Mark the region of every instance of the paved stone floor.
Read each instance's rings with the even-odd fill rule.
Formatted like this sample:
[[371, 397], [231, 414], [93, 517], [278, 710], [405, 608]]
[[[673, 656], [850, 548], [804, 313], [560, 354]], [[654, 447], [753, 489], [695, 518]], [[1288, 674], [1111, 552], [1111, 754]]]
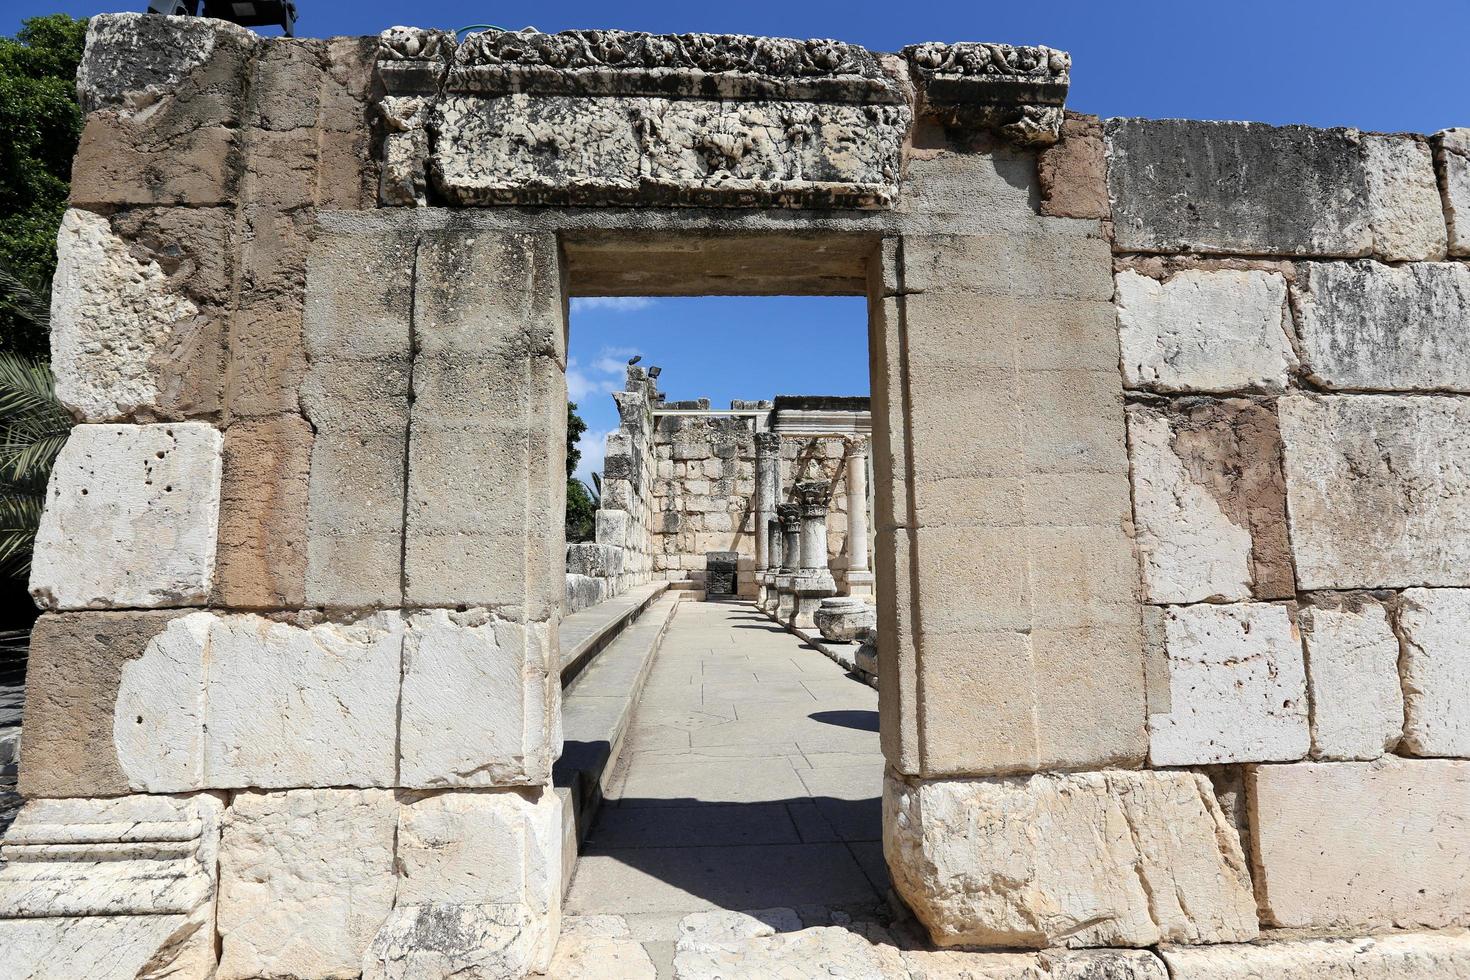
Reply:
[[877, 692], [743, 602], [685, 602], [679, 608], [655, 659], [608, 795], [581, 855], [565, 909], [568, 918], [618, 915], [650, 954], [661, 976], [669, 976], [680, 921], [690, 913], [711, 910], [791, 909], [809, 925], [882, 916], [888, 878], [881, 851], [881, 785], [883, 762], [878, 743]]

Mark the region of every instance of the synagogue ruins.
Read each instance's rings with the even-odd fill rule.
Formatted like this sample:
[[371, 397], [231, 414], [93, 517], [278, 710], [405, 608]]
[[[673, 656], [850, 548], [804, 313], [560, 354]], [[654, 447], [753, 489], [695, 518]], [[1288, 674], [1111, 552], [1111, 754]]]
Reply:
[[[122, 14], [93, 18], [78, 86], [86, 116], [54, 286], [53, 357], [59, 394], [77, 421], [49, 486], [30, 589], [43, 610], [30, 653], [18, 781], [25, 805], [0, 846], [0, 977], [292, 978], [841, 976], [1021, 980], [1426, 980], [1470, 977], [1470, 348], [1470, 129], [1421, 136], [1229, 122], [1092, 118], [1065, 110], [1071, 59], [1049, 47], [923, 43], [886, 55], [836, 41], [639, 33], [392, 30], [373, 38], [267, 39], [216, 20]], [[823, 691], [878, 710], [883, 821], [871, 847], [833, 845], [891, 883], [885, 920], [713, 904], [650, 940], [610, 914], [562, 914], [591, 822], [635, 726], [684, 708], [639, 703], [662, 637], [693, 629], [689, 660], [713, 672], [711, 646], [785, 642], [832, 674]], [[566, 343], [572, 296], [864, 295], [872, 400], [750, 392], [765, 402], [670, 402], [636, 365], [620, 393], [593, 542], [565, 544]], [[637, 636], [646, 653], [624, 670], [616, 652]], [[796, 866], [778, 861], [754, 870], [777, 882]]]

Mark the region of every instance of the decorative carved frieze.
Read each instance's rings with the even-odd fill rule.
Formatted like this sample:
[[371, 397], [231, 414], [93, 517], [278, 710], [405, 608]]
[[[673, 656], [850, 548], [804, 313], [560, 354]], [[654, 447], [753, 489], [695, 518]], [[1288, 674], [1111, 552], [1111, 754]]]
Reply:
[[1018, 46], [977, 42], [943, 43], [933, 42], [906, 47], [903, 51], [920, 91], [923, 108], [949, 125], [964, 128], [989, 128], [1022, 145], [1048, 145], [1058, 140], [1065, 98], [1069, 87], [1071, 59], [1068, 53], [1043, 46]]

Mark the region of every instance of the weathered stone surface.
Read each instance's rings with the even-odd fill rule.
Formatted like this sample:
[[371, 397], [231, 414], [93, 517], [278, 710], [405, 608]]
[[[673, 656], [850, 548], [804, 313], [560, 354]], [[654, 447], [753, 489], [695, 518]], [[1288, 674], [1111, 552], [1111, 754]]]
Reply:
[[1251, 767], [1246, 775], [1251, 806], [1251, 858], [1263, 922], [1286, 928], [1318, 928], [1340, 932], [1391, 926], [1404, 928], [1458, 925], [1470, 896], [1470, 834], [1463, 817], [1470, 804], [1470, 763], [1438, 760], [1402, 760], [1389, 758], [1373, 762], [1310, 763]]
[[610, 596], [611, 580], [581, 575], [567, 574], [566, 579], [566, 588], [562, 611], [563, 616], [570, 615], [597, 604]]
[[1443, 130], [1434, 137], [1435, 157], [1440, 179], [1440, 190], [1449, 231], [1449, 254], [1457, 256], [1470, 256], [1470, 129], [1461, 128]]
[[71, 980], [75, 978], [125, 978], [202, 977], [212, 975], [215, 966], [214, 937], [210, 925], [184, 914], [140, 915], [0, 919], [0, 948], [5, 949], [5, 976], [14, 980]]
[[1223, 605], [1207, 604], [1163, 608], [1157, 612], [1170, 693], [1169, 710], [1149, 714], [1150, 760], [1155, 767], [1304, 759], [1310, 747], [1306, 685], [1300, 636], [1286, 605], [1240, 603]]
[[1368, 980], [1451, 980], [1470, 974], [1470, 938], [1459, 932], [1439, 933], [1409, 933], [1353, 939], [1314, 939], [1256, 944], [1191, 947], [1164, 947], [1160, 952], [1174, 980]]
[[1446, 531], [1470, 524], [1470, 400], [1446, 397], [1357, 395], [1333, 396], [1290, 395], [1278, 401], [1293, 549], [1299, 586], [1305, 590], [1470, 585], [1470, 536]]
[[704, 941], [685, 936], [679, 940], [674, 957], [674, 977], [678, 980], [714, 980], [737, 975], [760, 976], [841, 977], [856, 980], [884, 980], [907, 975], [899, 950], [891, 944], [875, 944], [852, 930], [834, 925], [748, 938]]
[[399, 785], [419, 788], [535, 785], [547, 782], [559, 744], [552, 744], [561, 683], [552, 630], [545, 624], [523, 624], [504, 620], [479, 608], [463, 612], [433, 610], [412, 615], [404, 638], [402, 688], [399, 711]]
[[1255, 904], [1239, 843], [1204, 776], [1186, 772], [1110, 772], [1000, 779], [907, 782], [888, 776], [884, 790], [885, 850], [895, 887], [939, 944], [1027, 947], [1112, 945], [1145, 946], [1161, 942], [1246, 942], [1257, 935]]
[[1470, 644], [1465, 625], [1470, 622], [1470, 590], [1450, 589], [1412, 589], [1404, 591], [1396, 618], [1403, 646], [1399, 667], [1402, 675], [1404, 714], [1403, 751], [1409, 755], [1470, 757]]
[[235, 422], [224, 433], [218, 561], [213, 603], [226, 607], [265, 609], [297, 608], [305, 604], [309, 483], [313, 434], [310, 424], [298, 414]]
[[449, 95], [434, 107], [428, 126], [435, 137], [429, 168], [440, 192], [456, 204], [640, 203], [877, 207], [893, 202], [909, 110], [900, 106], [786, 102], [752, 103], [653, 98], [509, 94], [490, 98]]
[[1438, 258], [1444, 251], [1443, 217], [1438, 201], [1431, 199], [1432, 174], [1425, 144], [1409, 137], [1364, 136], [1355, 130], [1275, 127], [1257, 123], [1168, 120], [1112, 119], [1105, 124], [1110, 192], [1118, 247], [1123, 251], [1160, 252], [1198, 251], [1233, 254], [1344, 257], [1375, 256], [1393, 261]]
[[523, 978], [536, 969], [536, 950], [548, 942], [545, 922], [532, 916], [522, 905], [478, 905], [422, 904], [395, 908], [363, 956], [361, 976], [366, 980], [417, 980], [442, 977]]
[[632, 938], [627, 923], [622, 917], [613, 915], [593, 915], [589, 916], [570, 916], [563, 919], [560, 938], [547, 976], [580, 980], [657, 980], [657, 968], [643, 945]]
[[204, 603], [213, 582], [220, 497], [222, 439], [219, 431], [204, 423], [185, 423], [144, 425], [81, 425], [73, 429], [55, 464], [47, 490], [46, 506], [37, 535], [29, 589], [39, 605], [51, 609], [184, 606]]
[[1127, 407], [1127, 415], [1137, 544], [1142, 560], [1145, 598], [1156, 603], [1182, 603], [1213, 599], [1282, 598], [1293, 596], [1293, 577], [1287, 536], [1284, 483], [1280, 462], [1281, 444], [1275, 415], [1268, 406], [1242, 399], [1175, 402], [1163, 409], [1141, 404]]
[[1312, 757], [1336, 760], [1375, 759], [1393, 750], [1404, 732], [1404, 700], [1399, 677], [1400, 646], [1381, 603], [1365, 596], [1351, 594], [1333, 604], [1331, 597], [1318, 597], [1316, 605], [1304, 607], [1299, 615], [1305, 642], [1307, 674], [1311, 705]]
[[391, 790], [305, 789], [274, 793], [244, 792], [236, 796], [226, 817], [220, 856], [220, 890], [218, 924], [222, 952], [218, 976], [222, 979], [358, 976], [366, 948], [391, 911], [397, 884], [393, 858], [397, 810]]
[[[205, 298], [223, 301], [229, 284], [207, 281], [223, 277], [210, 270], [188, 269], [178, 245], [171, 241], [165, 246], [173, 252], [172, 271], [166, 271], [143, 242], [133, 244], [116, 234], [106, 217], [73, 209], [64, 215], [58, 238], [58, 266], [52, 289], [52, 362], [59, 400], [80, 420], [94, 422], [138, 417], [144, 419], [212, 412], [218, 408], [221, 312], [200, 307]], [[224, 213], [217, 209], [191, 209], [195, 226], [179, 229], [184, 236], [202, 238], [195, 246], [211, 252], [205, 262], [220, 262], [225, 251]], [[141, 232], [142, 221], [134, 215], [133, 226]]]
[[251, 31], [223, 22], [177, 18], [168, 19], [133, 13], [95, 17], [89, 22], [87, 47], [78, 75], [78, 93], [87, 116], [74, 170], [72, 201], [79, 205], [150, 203], [205, 205], [227, 202], [235, 181], [233, 148], [257, 38]]
[[1287, 285], [1281, 274], [1258, 271], [1181, 271], [1162, 281], [1128, 270], [1116, 274], [1119, 339], [1126, 386], [1170, 393], [1206, 392], [1279, 391], [1285, 387], [1297, 360], [1286, 333]]
[[839, 642], [852, 642], [858, 639], [861, 632], [876, 628], [876, 607], [860, 598], [841, 596], [823, 599], [814, 616], [815, 625], [825, 640]]
[[[32, 632], [27, 675], [25, 733], [27, 758], [19, 779], [19, 788], [26, 797], [120, 796], [134, 788], [119, 763], [114, 734], [114, 709], [125, 664], [143, 655], [150, 642], [183, 614], [178, 612], [86, 612], [42, 615]], [[141, 726], [149, 736], [170, 725], [169, 718], [148, 716]]]
[[621, 573], [623, 568], [624, 549], [613, 545], [598, 543], [567, 544], [566, 553], [566, 565], [568, 573], [603, 578], [611, 578]]
[[920, 101], [923, 111], [945, 125], [965, 130], [988, 128], [1021, 146], [1047, 146], [1056, 142], [1063, 119], [1062, 105], [1069, 85], [1071, 60], [1068, 53], [1043, 46], [1019, 46], [979, 42], [929, 42], [905, 47], [902, 52], [921, 92]]
[[[323, 623], [306, 628], [249, 614], [216, 616], [208, 631], [206, 705], [207, 727], [205, 763], [206, 784], [213, 787], [386, 786], [394, 785], [399, 678], [404, 626], [396, 613], [382, 613], [351, 623]], [[142, 666], [151, 658], [146, 654], [139, 663], [137, 698], [148, 698]], [[125, 728], [127, 721], [121, 696], [117, 726]]]
[[1050, 950], [1039, 953], [998, 953], [952, 950], [904, 950], [903, 957], [911, 980], [1169, 980], [1169, 975], [1162, 961], [1149, 951], [1099, 950]]
[[1041, 213], [1050, 216], [1090, 219], [1110, 218], [1106, 172], [1106, 158], [1101, 121], [1095, 117], [1066, 112], [1061, 126], [1058, 143], [1042, 151], [1038, 158], [1038, 177], [1041, 193]]
[[1316, 383], [1333, 390], [1470, 391], [1470, 356], [1462, 339], [1470, 325], [1470, 269], [1460, 263], [1414, 263], [1396, 266], [1364, 261], [1351, 263], [1306, 263], [1294, 287], [1304, 368]]

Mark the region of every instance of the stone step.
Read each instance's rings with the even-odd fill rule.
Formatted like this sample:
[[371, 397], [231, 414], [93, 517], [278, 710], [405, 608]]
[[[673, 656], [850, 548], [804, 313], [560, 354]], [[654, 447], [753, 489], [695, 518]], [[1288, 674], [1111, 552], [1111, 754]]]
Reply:
[[567, 688], [598, 653], [615, 640], [628, 625], [639, 617], [670, 585], [666, 582], [655, 582], [632, 588], [620, 595], [562, 618], [559, 629], [561, 652], [561, 676], [563, 689]]
[[666, 592], [653, 600], [646, 613], [621, 631], [564, 692], [562, 704], [563, 751], [554, 769], [554, 785], [563, 803], [563, 891], [569, 886], [580, 843], [590, 828], [615, 768], [625, 733], [629, 725], [656, 652], [682, 598], [680, 594]]

